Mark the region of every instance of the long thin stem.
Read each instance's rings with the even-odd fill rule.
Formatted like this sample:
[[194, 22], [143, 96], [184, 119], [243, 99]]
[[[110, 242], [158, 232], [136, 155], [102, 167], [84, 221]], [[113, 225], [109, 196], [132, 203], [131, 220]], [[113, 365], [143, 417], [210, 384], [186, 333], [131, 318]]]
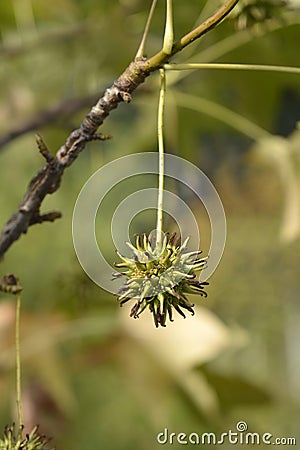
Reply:
[[[158, 126], [157, 124], [158, 133], [159, 166], [159, 176], [158, 199], [157, 207], [156, 246], [160, 251], [161, 248], [162, 240], [163, 218], [163, 202], [164, 180], [164, 120], [165, 98], [166, 86], [165, 73], [165, 69], [160, 69], [160, 89], [158, 111]], [[173, 0], [166, 0], [166, 18], [165, 31], [163, 45], [163, 52], [167, 55], [171, 55], [174, 40], [173, 19]]]
[[150, 10], [145, 27], [141, 41], [137, 52], [135, 58], [135, 60], [141, 58], [145, 56], [145, 45], [149, 32], [150, 27], [154, 12], [157, 2], [157, 0], [152, 0], [152, 4]]
[[[188, 58], [185, 63], [193, 62], [195, 60], [206, 63], [211, 62], [244, 45], [255, 39], [258, 39], [268, 34], [276, 31], [282, 28], [299, 24], [299, 18], [296, 17], [288, 13], [284, 15], [284, 20], [280, 23], [273, 23], [269, 24], [268, 28], [263, 28], [256, 32], [255, 37], [249, 29], [239, 31], [199, 51], [191, 57]], [[173, 71], [172, 77], [168, 78], [168, 84], [172, 85], [189, 75], [183, 70], [177, 72]], [[190, 51], [193, 47], [189, 47]]]
[[16, 313], [16, 324], [15, 335], [16, 357], [16, 394], [17, 412], [18, 422], [19, 428], [20, 438], [22, 438], [22, 426], [23, 422], [22, 418], [21, 397], [21, 369], [20, 346], [20, 324], [21, 302], [21, 294], [19, 293], [17, 294]]
[[158, 249], [161, 244], [163, 217], [162, 219], [163, 211], [163, 201], [164, 179], [164, 140], [163, 136], [164, 128], [164, 120], [165, 98], [166, 86], [165, 73], [165, 69], [160, 69], [160, 90], [158, 110], [158, 139], [159, 161], [159, 183], [158, 192], [157, 215], [157, 227], [156, 225], [157, 233], [157, 242], [156, 242]]
[[232, 70], [265, 71], [291, 73], [300, 74], [300, 67], [283, 66], [271, 65], [243, 64], [223, 63], [188, 63], [186, 64], [165, 64], [164, 67], [167, 70], [188, 70], [203, 69]]
[[166, 0], [166, 20], [164, 37], [163, 44], [163, 52], [167, 55], [171, 55], [174, 41], [173, 19], [173, 0]]

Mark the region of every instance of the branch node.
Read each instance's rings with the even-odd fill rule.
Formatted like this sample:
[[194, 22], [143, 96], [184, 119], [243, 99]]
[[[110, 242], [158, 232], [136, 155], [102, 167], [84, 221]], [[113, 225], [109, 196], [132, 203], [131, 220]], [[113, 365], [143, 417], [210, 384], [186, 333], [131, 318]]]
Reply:
[[130, 103], [132, 99], [132, 96], [127, 92], [123, 91], [119, 91], [118, 94], [119, 98], [126, 103]]
[[55, 159], [56, 158], [52, 155], [43, 139], [42, 138], [39, 134], [35, 134], [35, 137], [36, 141], [39, 151], [41, 154], [49, 164], [53, 163]]
[[39, 223], [40, 224], [44, 222], [53, 222], [57, 219], [62, 217], [62, 216], [61, 212], [57, 211], [51, 211], [51, 212], [43, 214], [40, 214], [38, 213], [32, 217], [30, 221], [30, 225], [37, 224]]
[[99, 141], [97, 140], [103, 141], [111, 139], [112, 137], [113, 136], [100, 133], [96, 133], [94, 134], [86, 137], [86, 142], [95, 141]]
[[30, 210], [26, 204], [19, 207], [19, 212], [25, 214], [29, 212]]

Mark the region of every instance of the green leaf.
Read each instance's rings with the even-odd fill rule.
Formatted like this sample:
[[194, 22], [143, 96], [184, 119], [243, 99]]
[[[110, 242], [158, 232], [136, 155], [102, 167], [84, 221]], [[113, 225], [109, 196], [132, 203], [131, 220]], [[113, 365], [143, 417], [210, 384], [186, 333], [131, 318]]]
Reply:
[[217, 395], [222, 409], [226, 409], [241, 405], [257, 405], [264, 404], [271, 401], [272, 397], [265, 388], [260, 387], [254, 383], [251, 382], [238, 375], [228, 375], [216, 372], [212, 370], [207, 366], [202, 366], [199, 370], [204, 374], [207, 381], [215, 391]]

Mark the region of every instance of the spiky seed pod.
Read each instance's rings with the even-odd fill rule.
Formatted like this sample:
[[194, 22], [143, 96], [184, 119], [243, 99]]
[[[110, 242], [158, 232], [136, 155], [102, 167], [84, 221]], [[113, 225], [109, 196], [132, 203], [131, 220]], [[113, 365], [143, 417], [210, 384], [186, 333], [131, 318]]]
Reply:
[[38, 427], [34, 427], [32, 431], [24, 437], [21, 428], [21, 435], [16, 431], [14, 426], [6, 426], [4, 431], [4, 435], [2, 439], [0, 439], [0, 450], [55, 450], [54, 448], [50, 449], [49, 445], [49, 439], [44, 436], [38, 433]]
[[121, 306], [130, 300], [136, 301], [131, 310], [130, 316], [136, 318], [148, 307], [153, 316], [155, 326], [166, 326], [167, 317], [173, 322], [173, 308], [185, 319], [184, 309], [194, 315], [193, 305], [185, 294], [197, 294], [206, 297], [205, 286], [209, 283], [196, 280], [196, 274], [207, 266], [207, 257], [201, 258], [201, 251], [185, 252], [189, 237], [179, 246], [179, 239], [174, 232], [170, 237], [166, 233], [159, 244], [153, 239], [145, 235], [136, 235], [136, 248], [130, 243], [126, 243], [132, 252], [132, 258], [127, 258], [116, 252], [122, 261], [114, 266], [124, 270], [114, 274], [114, 279], [123, 275], [127, 277], [126, 281], [117, 294]]

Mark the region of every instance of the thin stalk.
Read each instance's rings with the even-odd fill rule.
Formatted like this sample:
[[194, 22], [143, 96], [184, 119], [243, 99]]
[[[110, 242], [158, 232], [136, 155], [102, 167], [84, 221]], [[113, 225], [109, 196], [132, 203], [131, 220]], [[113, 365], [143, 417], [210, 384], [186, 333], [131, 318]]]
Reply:
[[138, 50], [135, 57], [135, 60], [141, 58], [145, 56], [145, 44], [148, 36], [151, 23], [154, 13], [155, 8], [157, 3], [157, 0], [153, 0], [147, 20], [143, 34]]
[[223, 63], [188, 63], [184, 64], [165, 64], [164, 67], [167, 70], [194, 70], [199, 69], [236, 70], [261, 71], [279, 72], [300, 74], [300, 67], [283, 66], [271, 65], [243, 64]]
[[159, 163], [159, 182], [158, 191], [157, 214], [157, 223], [156, 227], [157, 231], [157, 240], [156, 244], [158, 248], [161, 244], [162, 233], [163, 223], [163, 201], [164, 179], [164, 137], [163, 139], [164, 131], [164, 120], [165, 98], [166, 86], [165, 73], [165, 69], [160, 69], [160, 89], [158, 109], [158, 123], [157, 127], [158, 137]]
[[[281, 24], [275, 23], [269, 24], [268, 28], [263, 28], [258, 31], [257, 30], [255, 35], [248, 29], [237, 32], [194, 54], [193, 57], [189, 57], [186, 61], [186, 63], [193, 62], [192, 60], [196, 60], [207, 63], [211, 61], [211, 62], [246, 44], [255, 39], [258, 39], [268, 34], [289, 26], [291, 26], [299, 24], [299, 18], [296, 18], [288, 13], [284, 15], [284, 19]], [[187, 75], [186, 71], [178, 72], [173, 71], [172, 77], [168, 78], [168, 84], [173, 85], [177, 82], [186, 77]], [[191, 50], [193, 48], [189, 47], [187, 48]]]
[[16, 324], [15, 335], [16, 357], [16, 393], [17, 415], [19, 428], [20, 438], [22, 438], [22, 427], [23, 421], [22, 417], [21, 398], [21, 369], [20, 346], [20, 325], [21, 303], [21, 294], [19, 293], [17, 294], [16, 313]]
[[174, 41], [173, 19], [173, 0], [166, 0], [166, 20], [164, 37], [163, 44], [163, 52], [167, 55], [171, 55]]

